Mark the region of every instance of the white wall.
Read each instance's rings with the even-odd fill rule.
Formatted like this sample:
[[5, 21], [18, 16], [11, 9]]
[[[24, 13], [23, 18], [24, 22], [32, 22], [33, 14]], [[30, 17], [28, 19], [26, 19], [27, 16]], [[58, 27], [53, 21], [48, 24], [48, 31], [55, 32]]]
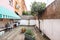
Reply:
[[35, 25], [35, 20], [19, 20], [21, 26], [22, 25]]
[[44, 20], [42, 21], [41, 19], [41, 23], [40, 26], [41, 24], [40, 28], [42, 31], [44, 33], [51, 39], [53, 35], [52, 36], [53, 32], [52, 33], [53, 29], [53, 21], [51, 20]]
[[44, 20], [40, 20], [41, 24], [40, 22], [40, 28], [44, 34], [45, 34], [52, 40], [60, 40], [60, 19], [48, 19]]
[[28, 25], [28, 20], [20, 20], [20, 25]]
[[39, 28], [39, 24], [37, 19], [36, 21], [36, 25], [38, 29]]
[[30, 20], [30, 25], [35, 25], [35, 20]]

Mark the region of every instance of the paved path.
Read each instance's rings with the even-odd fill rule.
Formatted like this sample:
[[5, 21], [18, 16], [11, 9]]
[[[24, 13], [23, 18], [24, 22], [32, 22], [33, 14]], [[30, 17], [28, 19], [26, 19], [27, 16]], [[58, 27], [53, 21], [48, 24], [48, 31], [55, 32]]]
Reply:
[[19, 33], [22, 31], [20, 31], [22, 27], [26, 27], [24, 28], [30, 29], [34, 32], [36, 40], [49, 40], [45, 38], [38, 32], [38, 31], [34, 29], [34, 27], [21, 26], [21, 27], [18, 27], [7, 33], [0, 38], [0, 40], [24, 40], [25, 37], [24, 34]]

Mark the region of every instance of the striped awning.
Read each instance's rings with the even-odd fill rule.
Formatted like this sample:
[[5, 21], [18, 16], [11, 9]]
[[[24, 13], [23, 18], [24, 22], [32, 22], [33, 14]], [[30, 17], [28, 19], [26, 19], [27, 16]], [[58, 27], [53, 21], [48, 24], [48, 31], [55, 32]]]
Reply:
[[0, 6], [0, 18], [4, 18], [11, 19], [21, 19], [21, 17], [17, 15], [14, 11], [8, 9], [2, 6]]

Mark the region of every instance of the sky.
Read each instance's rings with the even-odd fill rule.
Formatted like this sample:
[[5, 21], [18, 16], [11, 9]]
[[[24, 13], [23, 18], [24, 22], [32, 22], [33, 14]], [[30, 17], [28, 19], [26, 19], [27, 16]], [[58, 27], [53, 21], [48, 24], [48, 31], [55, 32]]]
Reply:
[[46, 7], [47, 6], [53, 2], [55, 0], [25, 0], [25, 3], [28, 11], [32, 9], [30, 9], [31, 7], [31, 5], [34, 1], [39, 2], [45, 2], [46, 3]]

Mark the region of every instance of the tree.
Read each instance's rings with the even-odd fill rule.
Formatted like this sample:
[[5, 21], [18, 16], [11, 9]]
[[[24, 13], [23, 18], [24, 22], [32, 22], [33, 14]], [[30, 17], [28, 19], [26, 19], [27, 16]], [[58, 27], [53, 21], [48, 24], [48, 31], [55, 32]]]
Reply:
[[40, 20], [39, 19], [41, 18], [44, 11], [46, 7], [46, 4], [41, 2], [34, 2], [33, 4], [32, 2], [31, 11], [32, 16], [33, 15], [37, 15], [39, 23], [39, 29], [40, 27]]
[[38, 13], [41, 17], [43, 11], [45, 10], [46, 4], [41, 2], [36, 2], [32, 3], [31, 9], [31, 13], [34, 15], [38, 15]]

